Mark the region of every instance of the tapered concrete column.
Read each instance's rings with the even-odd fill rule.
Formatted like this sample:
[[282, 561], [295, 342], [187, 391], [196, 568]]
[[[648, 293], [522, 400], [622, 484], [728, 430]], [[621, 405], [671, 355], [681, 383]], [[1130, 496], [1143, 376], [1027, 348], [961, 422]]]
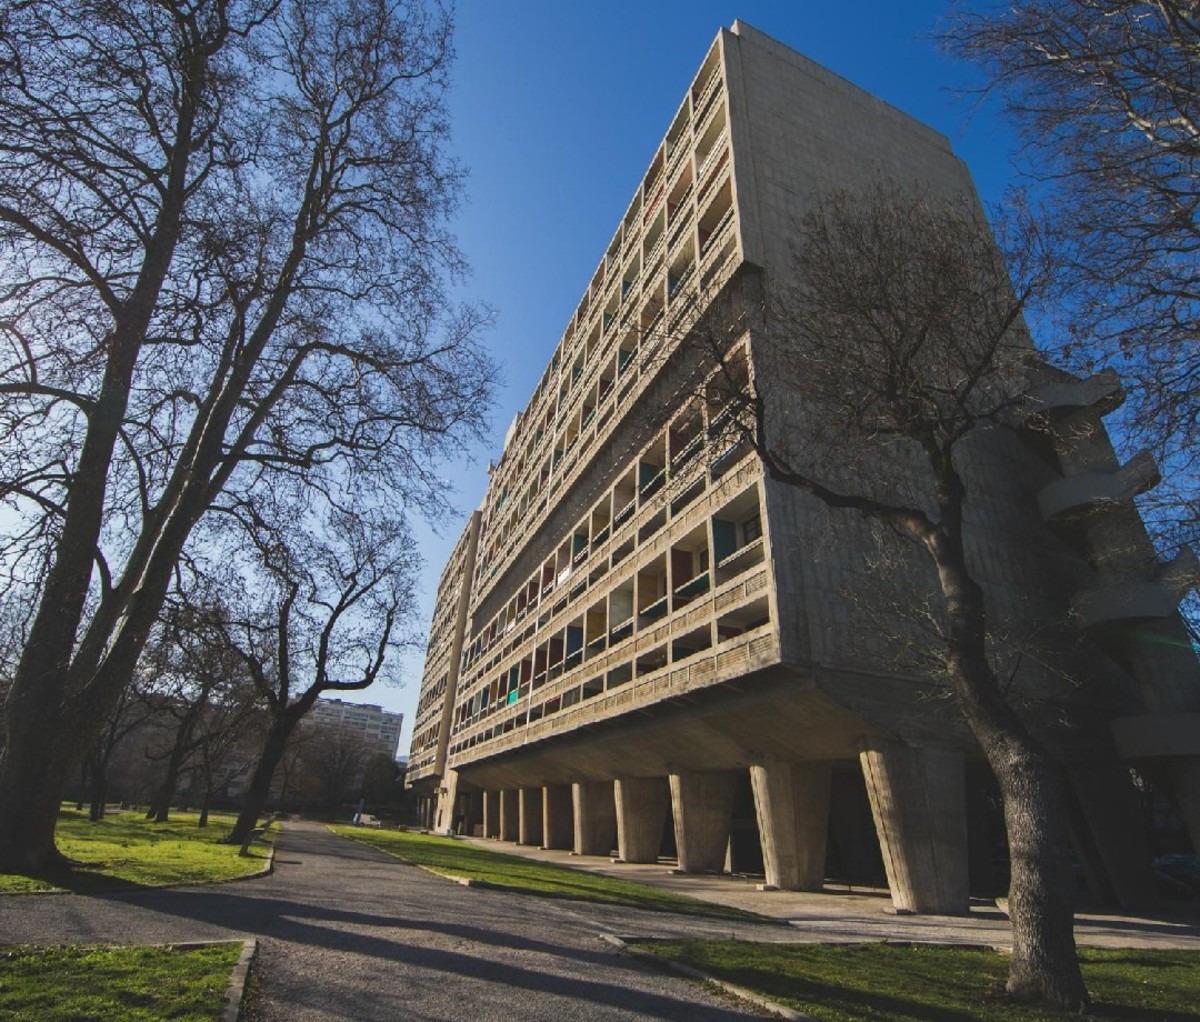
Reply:
[[542, 842], [543, 824], [543, 788], [537, 787], [519, 789], [519, 805], [518, 844], [540, 846]]
[[[1071, 828], [1080, 861], [1088, 872], [1093, 891], [1101, 898], [1110, 893], [1122, 909], [1141, 909], [1153, 906], [1157, 900], [1157, 885], [1151, 866], [1152, 857], [1146, 838], [1128, 771], [1116, 763], [1069, 764], [1066, 772], [1079, 817]], [[1102, 871], [1103, 877], [1091, 875]]]
[[518, 838], [519, 810], [518, 789], [503, 789], [500, 793], [499, 828], [499, 838], [504, 841], [516, 842]]
[[969, 892], [964, 762], [962, 753], [953, 749], [912, 747], [889, 741], [869, 739], [859, 754], [894, 906], [898, 912], [963, 915], [969, 909]]
[[[451, 833], [455, 828], [456, 824], [455, 815], [459, 810], [458, 801], [458, 772], [450, 769], [442, 780], [441, 785], [444, 791], [438, 790], [436, 814], [432, 826], [436, 833], [445, 834]], [[461, 828], [466, 831], [465, 826]]]
[[498, 838], [501, 832], [500, 817], [500, 811], [501, 799], [499, 791], [490, 790], [483, 792], [483, 836], [487, 838]]
[[824, 882], [830, 799], [831, 769], [829, 763], [799, 763], [762, 756], [750, 769], [767, 886], [791, 890], [820, 890]]
[[696, 772], [680, 772], [669, 774], [671, 802], [679, 869], [684, 872], [721, 871], [724, 866], [729, 840], [737, 775], [728, 771]]
[[652, 863], [657, 861], [662, 842], [666, 814], [670, 803], [670, 789], [666, 777], [651, 778], [619, 778], [614, 783], [617, 826], [618, 854], [622, 860], [632, 863]]
[[438, 815], [433, 821], [433, 829], [440, 834], [470, 834], [465, 813], [462, 819], [458, 819], [458, 814], [463, 813], [463, 807], [458, 804], [458, 770], [448, 770], [441, 781], [446, 793], [438, 792]]
[[571, 787], [567, 785], [550, 785], [543, 788], [543, 847], [554, 849], [570, 849], [574, 847], [574, 834]]
[[577, 782], [572, 785], [574, 840], [574, 853], [582, 855], [610, 855], [616, 841], [616, 825], [613, 783], [606, 781], [592, 782]]

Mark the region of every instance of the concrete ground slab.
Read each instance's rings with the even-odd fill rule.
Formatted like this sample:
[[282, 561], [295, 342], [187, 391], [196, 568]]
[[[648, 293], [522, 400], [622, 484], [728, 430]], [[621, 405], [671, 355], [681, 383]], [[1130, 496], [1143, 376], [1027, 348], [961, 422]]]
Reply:
[[[1011, 928], [1007, 917], [995, 904], [974, 902], [968, 916], [896, 915], [887, 890], [829, 885], [822, 892], [758, 891], [761, 878], [673, 873], [674, 861], [663, 860], [656, 864], [613, 863], [610, 859], [596, 856], [576, 856], [562, 851], [528, 848], [493, 840], [466, 838], [482, 847], [578, 869], [636, 881], [657, 888], [754, 913], [790, 926], [789, 930], [762, 932], [746, 939], [795, 942], [917, 941], [1002, 946], [1011, 945]], [[1076, 941], [1082, 947], [1146, 947], [1200, 950], [1200, 904], [1164, 902], [1161, 911], [1150, 917], [1105, 910], [1083, 909], [1076, 914]]]

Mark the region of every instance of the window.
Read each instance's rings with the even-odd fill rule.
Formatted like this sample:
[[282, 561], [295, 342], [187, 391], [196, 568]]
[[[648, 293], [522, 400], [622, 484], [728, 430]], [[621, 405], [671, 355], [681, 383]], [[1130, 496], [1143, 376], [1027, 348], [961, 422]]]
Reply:
[[756, 510], [753, 514], [742, 523], [743, 543], [749, 543], [759, 538], [762, 533], [760, 517], [760, 512]]

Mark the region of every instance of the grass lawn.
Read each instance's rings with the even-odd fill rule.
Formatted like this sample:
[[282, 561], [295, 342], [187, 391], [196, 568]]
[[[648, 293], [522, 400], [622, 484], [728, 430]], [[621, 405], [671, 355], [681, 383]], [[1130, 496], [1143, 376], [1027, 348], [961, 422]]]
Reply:
[[265, 843], [255, 843], [248, 859], [238, 856], [238, 847], [220, 844], [232, 827], [234, 816], [211, 814], [207, 828], [197, 828], [198, 813], [173, 813], [169, 822], [157, 825], [135, 812], [110, 815], [97, 822], [89, 821], [86, 812], [62, 809], [55, 837], [60, 851], [80, 864], [65, 872], [36, 877], [17, 874], [0, 874], [0, 893], [63, 889], [75, 892], [127, 886], [167, 886], [189, 883], [229, 880], [264, 869], [268, 849]]
[[[646, 942], [637, 947], [695, 967], [717, 978], [754, 990], [824, 1022], [1039, 1022], [1064, 1019], [1066, 1015], [1013, 1005], [1000, 998], [1009, 960], [993, 950], [890, 944], [832, 945], [765, 944], [731, 941]], [[1086, 950], [1080, 952], [1084, 977], [1094, 1002], [1090, 1017], [1140, 1022], [1183, 1022], [1200, 1020], [1200, 951]]]
[[0, 1022], [86, 1022], [90, 1020], [119, 1019], [123, 1022], [157, 1022], [164, 1019], [180, 1022], [217, 1022], [221, 1016], [225, 990], [242, 945], [235, 942], [182, 950], [167, 948], [90, 948], [69, 947], [43, 948], [16, 947], [0, 951]]
[[455, 839], [400, 831], [374, 830], [349, 826], [333, 826], [334, 832], [360, 841], [444, 875], [480, 880], [499, 887], [535, 894], [617, 904], [663, 911], [742, 918], [758, 918], [750, 914], [628, 881], [488, 850]]

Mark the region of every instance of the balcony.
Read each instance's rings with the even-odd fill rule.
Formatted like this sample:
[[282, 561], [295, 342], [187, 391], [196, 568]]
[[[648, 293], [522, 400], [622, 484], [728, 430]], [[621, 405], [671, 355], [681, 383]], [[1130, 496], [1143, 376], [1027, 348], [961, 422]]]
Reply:
[[1040, 491], [1037, 499], [1044, 520], [1050, 521], [1068, 514], [1100, 504], [1126, 501], [1156, 485], [1161, 477], [1156, 464], [1149, 452], [1141, 452], [1115, 472], [1089, 472], [1053, 481]]
[[678, 600], [689, 601], [708, 592], [710, 585], [710, 573], [706, 570], [694, 576], [674, 589], [674, 595]]
[[630, 617], [618, 623], [611, 628], [608, 633], [608, 641], [610, 646], [615, 645], [632, 635], [634, 624], [633, 616]]
[[[728, 150], [724, 144], [728, 135], [727, 130], [722, 129], [706, 153], [697, 170], [697, 180], [703, 181], [707, 172], [721, 156], [727, 154]], [[701, 199], [706, 186], [702, 185], [700, 195]]]
[[1119, 583], [1083, 594], [1075, 601], [1072, 610], [1082, 627], [1091, 628], [1123, 622], [1169, 618], [1176, 614], [1178, 599], [1164, 585], [1156, 581]]
[[705, 81], [703, 85], [693, 90], [693, 110], [698, 112], [694, 118], [695, 123], [702, 123], [709, 102], [715, 93], [722, 80], [721, 67], [718, 63]]

